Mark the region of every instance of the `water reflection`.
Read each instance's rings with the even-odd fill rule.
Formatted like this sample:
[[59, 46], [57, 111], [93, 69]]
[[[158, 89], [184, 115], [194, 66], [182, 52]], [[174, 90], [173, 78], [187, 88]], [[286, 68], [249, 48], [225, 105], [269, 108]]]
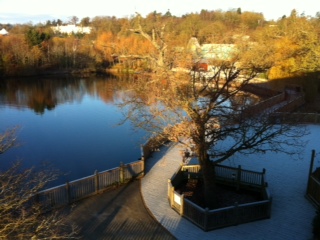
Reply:
[[94, 79], [62, 78], [55, 79], [51, 78], [36, 78], [1, 80], [0, 85], [0, 101], [1, 105], [10, 105], [11, 107], [22, 108], [28, 108], [33, 109], [36, 113], [43, 114], [47, 110], [51, 110], [60, 104], [76, 102], [81, 102], [84, 96], [88, 95], [99, 98], [107, 103], [112, 103], [114, 99], [114, 86], [117, 81], [117, 77], [108, 77], [108, 81], [104, 78], [99, 78], [95, 77]]
[[129, 122], [121, 126], [117, 126], [123, 116], [115, 103], [121, 95], [115, 88], [120, 82], [115, 78], [96, 77], [88, 79], [66, 78], [12, 79], [0, 82], [0, 132], [17, 125], [21, 127], [19, 138], [21, 146], [13, 149], [0, 156], [1, 168], [7, 168], [13, 160], [22, 159], [25, 166], [37, 166], [44, 161], [48, 161], [63, 172], [68, 174], [59, 179], [59, 183], [83, 177], [91, 174], [96, 170], [100, 171], [118, 166], [122, 162], [131, 162], [137, 160], [140, 156], [140, 144], [145, 141], [144, 133], [140, 131], [134, 131]]

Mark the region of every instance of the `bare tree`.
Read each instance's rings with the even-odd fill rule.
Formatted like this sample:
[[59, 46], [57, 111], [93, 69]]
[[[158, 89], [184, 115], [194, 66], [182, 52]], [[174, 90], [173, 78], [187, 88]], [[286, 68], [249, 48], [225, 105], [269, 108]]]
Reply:
[[[270, 121], [270, 109], [253, 112], [249, 110], [255, 103], [249, 95], [242, 91], [250, 82], [263, 67], [261, 62], [255, 66], [253, 61], [248, 61], [252, 47], [242, 51], [240, 46], [228, 60], [217, 60], [211, 62], [213, 70], [208, 75], [201, 72], [162, 72], [161, 75], [141, 77], [133, 82], [132, 91], [123, 102], [123, 106], [125, 106], [127, 119], [132, 120], [135, 125], [176, 142], [181, 142], [194, 150], [200, 163], [203, 175], [206, 206], [210, 208], [215, 206], [215, 165], [221, 163], [237, 153], [253, 154], [258, 153], [264, 153], [268, 151], [283, 152], [290, 154], [298, 154], [305, 144], [298, 139], [306, 133], [305, 128], [277, 122]], [[242, 59], [247, 59], [243, 63]]]
[[79, 20], [80, 19], [76, 16], [72, 16], [68, 18], [70, 19], [69, 20], [70, 24], [76, 25]]
[[156, 68], [161, 68], [165, 67], [165, 60], [167, 48], [167, 42], [166, 44], [164, 33], [165, 35], [165, 29], [166, 25], [164, 24], [159, 28], [153, 28], [151, 34], [148, 33], [144, 31], [141, 25], [141, 15], [137, 13], [137, 27], [129, 30], [134, 33], [140, 35], [151, 43], [155, 48], [157, 52], [157, 55], [155, 56], [150, 55], [149, 57], [155, 64]]
[[[21, 162], [16, 162], [8, 170], [0, 170], [0, 239], [77, 239], [77, 227], [72, 224], [64, 222], [64, 216], [57, 211], [44, 214], [42, 207], [35, 200], [35, 194], [39, 191], [46, 187], [49, 182], [56, 179], [58, 175], [57, 171], [46, 167], [40, 171], [36, 171], [32, 168], [23, 170]], [[2, 153], [15, 145], [16, 141], [16, 129], [12, 129], [0, 134], [0, 147]]]
[[16, 143], [16, 133], [18, 129], [17, 127], [15, 128], [13, 128], [6, 131], [2, 134], [0, 134], [0, 154], [2, 154], [10, 148], [14, 146]]

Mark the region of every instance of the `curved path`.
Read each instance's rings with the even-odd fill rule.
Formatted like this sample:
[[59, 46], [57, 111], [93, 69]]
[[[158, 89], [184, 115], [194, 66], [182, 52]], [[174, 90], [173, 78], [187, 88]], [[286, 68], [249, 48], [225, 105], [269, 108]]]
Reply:
[[[231, 227], [205, 232], [187, 220], [179, 216], [175, 211], [170, 208], [167, 197], [167, 181], [179, 167], [181, 164], [180, 145], [171, 145], [163, 148], [158, 152], [153, 153], [153, 157], [149, 158], [146, 163], [147, 174], [141, 181], [141, 191], [146, 205], [153, 214], [156, 219], [178, 239], [239, 239], [282, 240], [286, 239], [295, 240], [305, 240], [312, 239], [312, 220], [315, 215], [315, 209], [308, 200], [304, 197], [306, 188], [310, 162], [311, 149], [319, 149], [318, 140], [320, 133], [320, 126], [311, 125], [307, 127], [311, 130], [309, 135], [304, 137], [306, 140], [310, 140], [301, 159], [292, 159], [284, 154], [268, 153], [264, 155], [255, 155], [234, 157], [223, 164], [236, 167], [240, 164], [245, 169], [260, 171], [265, 168], [270, 190], [273, 196], [272, 215], [270, 219], [258, 221]], [[317, 164], [320, 165], [319, 159]]]
[[75, 203], [72, 207], [65, 208], [67, 215], [66, 222], [75, 224], [81, 227], [80, 234], [84, 240], [117, 239], [134, 239], [148, 239], [171, 240], [176, 239], [152, 217], [150, 213], [146, 208], [142, 199], [140, 189], [140, 180], [136, 180], [120, 187], [83, 200]]

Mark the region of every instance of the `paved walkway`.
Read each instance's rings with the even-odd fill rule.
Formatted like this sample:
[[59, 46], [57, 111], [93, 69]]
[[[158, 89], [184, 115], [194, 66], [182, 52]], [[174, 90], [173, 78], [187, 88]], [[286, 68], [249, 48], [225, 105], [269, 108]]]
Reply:
[[179, 239], [216, 239], [220, 240], [227, 239], [239, 239], [282, 240], [286, 239], [295, 240], [305, 240], [312, 239], [312, 220], [315, 215], [315, 209], [304, 196], [305, 193], [310, 162], [311, 149], [319, 149], [318, 143], [315, 139], [319, 139], [320, 130], [320, 126], [311, 126], [310, 130], [311, 134], [305, 140], [311, 139], [306, 148], [303, 159], [299, 160], [292, 159], [286, 155], [282, 154], [269, 153], [264, 155], [246, 156], [236, 156], [223, 164], [236, 167], [240, 164], [245, 169], [260, 171], [265, 167], [270, 190], [273, 197], [272, 214], [271, 219], [263, 220], [231, 227], [205, 232], [187, 220], [181, 217], [174, 211], [170, 208], [167, 197], [167, 181], [179, 167], [181, 164], [181, 154], [180, 156], [181, 145], [172, 145], [162, 148], [159, 152], [155, 152], [152, 158], [148, 159], [146, 164], [147, 174], [141, 181], [141, 192], [146, 205], [158, 221], [176, 237]]
[[85, 240], [116, 239], [130, 239], [135, 240], [139, 239], [144, 240], [154, 239], [163, 240], [171, 240], [176, 239], [151, 216], [150, 212], [146, 209], [141, 196], [140, 187], [140, 180], [136, 180], [113, 190], [102, 193], [75, 203], [72, 207], [68, 206], [65, 210], [67, 214], [66, 221], [68, 223], [74, 223], [80, 227], [80, 236]]

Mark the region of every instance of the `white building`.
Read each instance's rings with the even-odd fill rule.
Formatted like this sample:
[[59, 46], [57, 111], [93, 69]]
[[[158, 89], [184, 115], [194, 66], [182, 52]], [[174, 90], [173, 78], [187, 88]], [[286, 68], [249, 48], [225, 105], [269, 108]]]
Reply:
[[7, 35], [8, 35], [8, 31], [6, 31], [3, 27], [0, 31], [0, 35], [4, 36]]
[[77, 33], [88, 34], [90, 33], [92, 28], [90, 27], [85, 27], [73, 25], [59, 26], [59, 25], [55, 27], [51, 27], [54, 32], [57, 33], [67, 33], [69, 35], [73, 33], [75, 34]]

